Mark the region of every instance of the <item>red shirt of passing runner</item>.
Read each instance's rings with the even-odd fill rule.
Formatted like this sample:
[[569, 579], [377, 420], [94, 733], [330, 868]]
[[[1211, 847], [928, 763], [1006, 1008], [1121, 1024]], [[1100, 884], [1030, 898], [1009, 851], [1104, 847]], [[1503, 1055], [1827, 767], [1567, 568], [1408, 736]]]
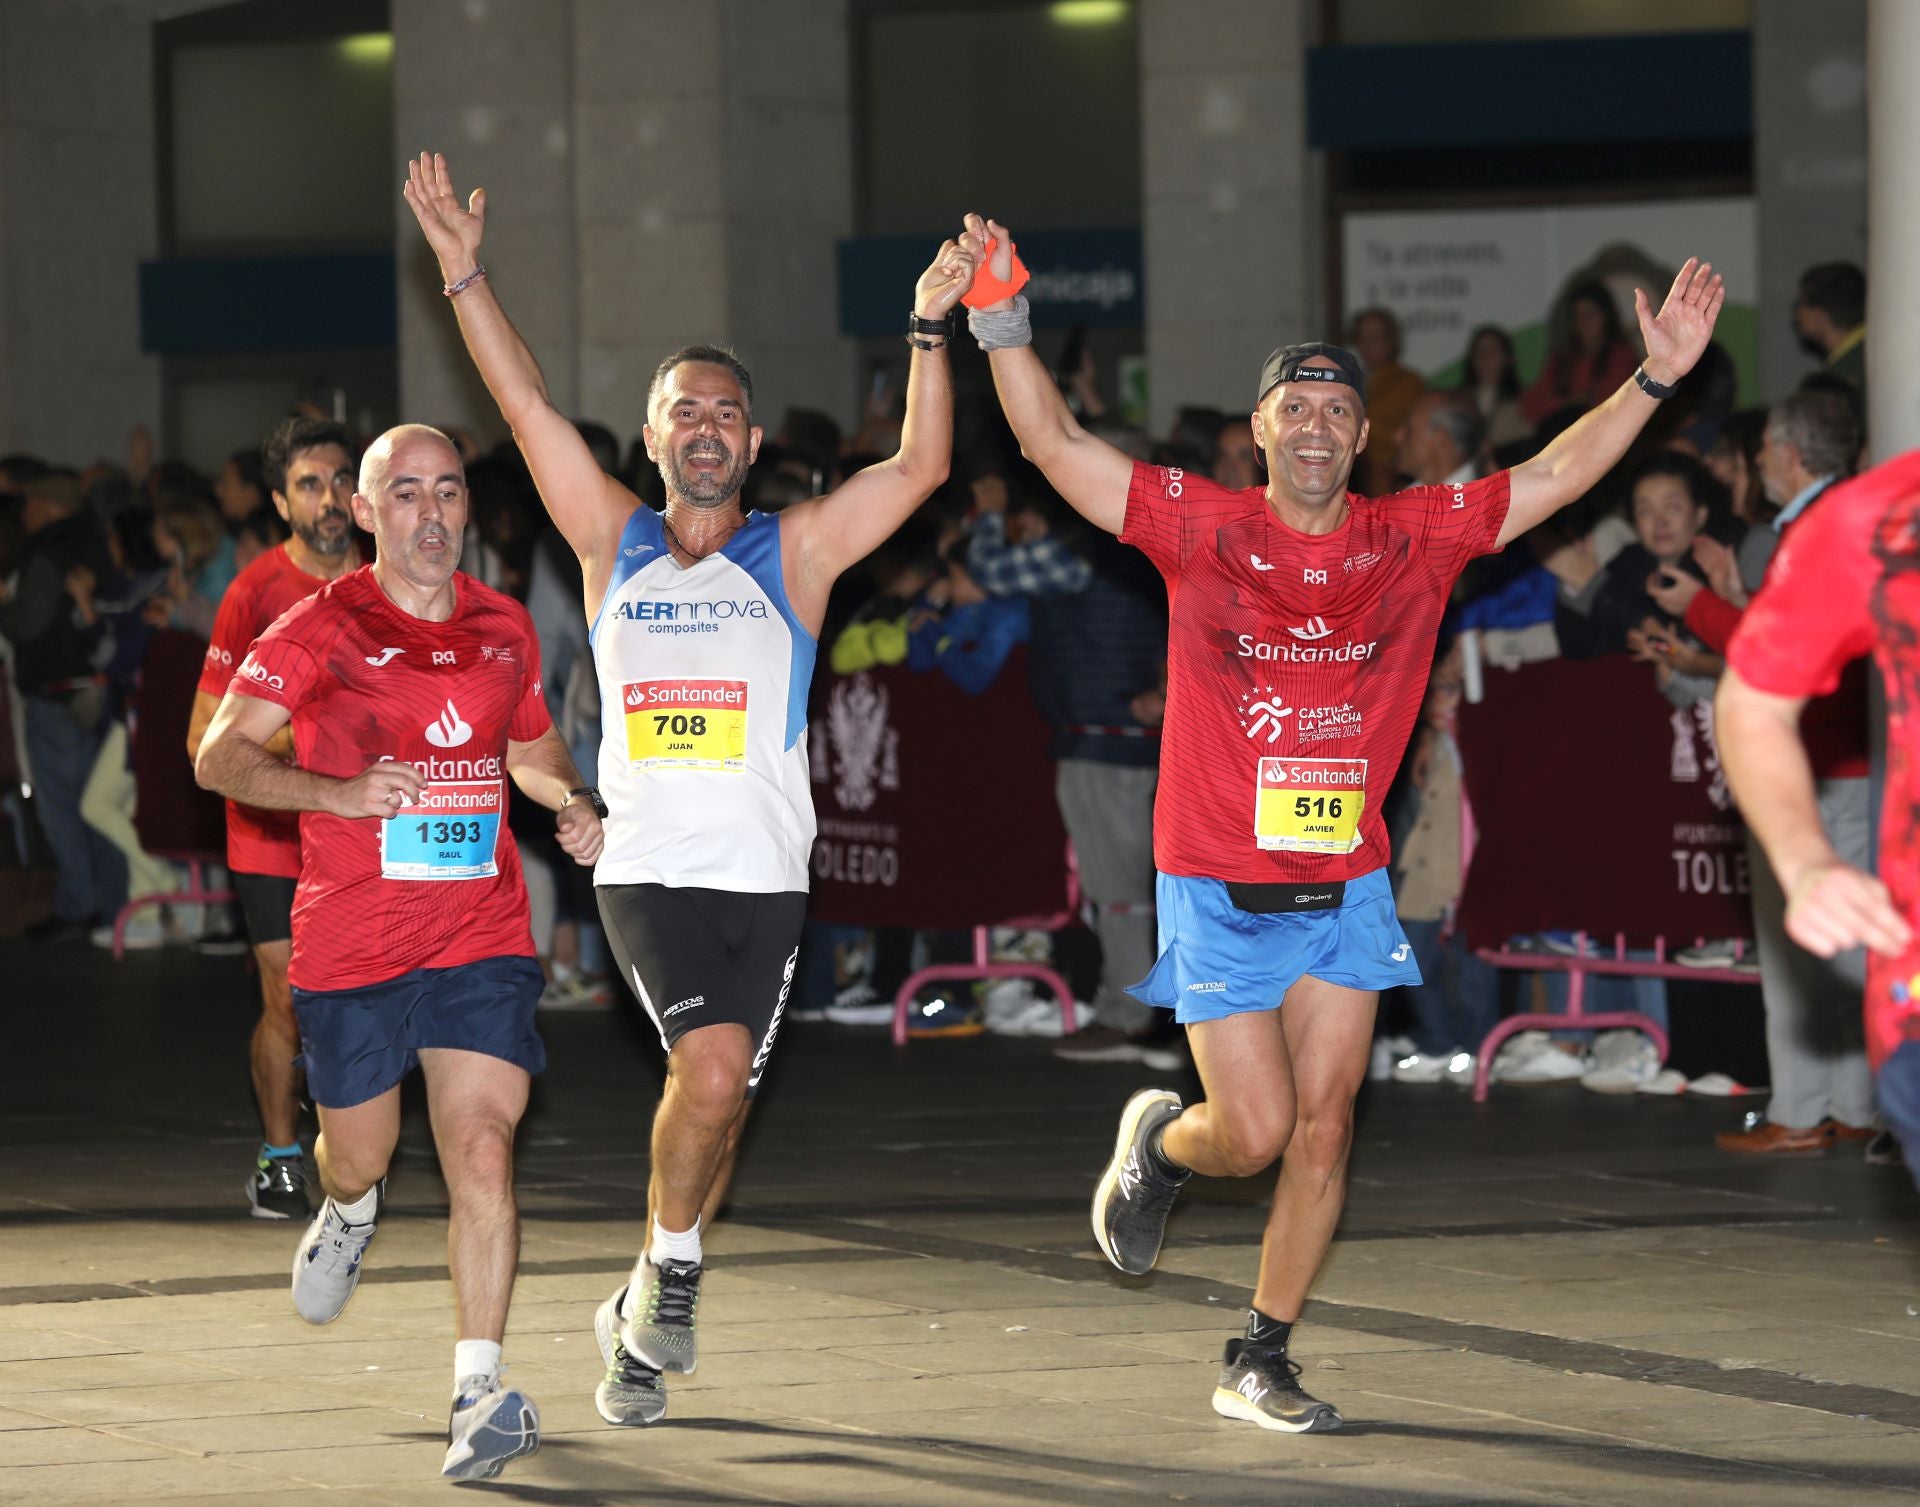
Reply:
[[1251, 883], [1329, 882], [1356, 878], [1388, 863], [1383, 805], [1419, 712], [1440, 622], [1453, 584], [1470, 559], [1493, 551], [1510, 502], [1508, 472], [1456, 486], [1424, 486], [1372, 500], [1349, 492], [1347, 520], [1324, 536], [1300, 533], [1276, 519], [1261, 488], [1234, 491], [1176, 468], [1135, 463], [1121, 540], [1145, 551], [1168, 582], [1170, 617], [1168, 687], [1155, 825], [1155, 865], [1167, 874]]
[[[221, 599], [197, 690], [217, 698], [223, 695], [253, 641], [290, 608], [322, 587], [323, 582], [301, 570], [293, 561], [284, 543], [262, 554], [237, 575]], [[296, 813], [255, 808], [229, 799], [226, 803], [228, 867], [240, 873], [296, 878], [300, 871], [299, 825]]]
[[552, 723], [542, 697], [537, 640], [524, 607], [461, 573], [454, 576], [458, 604], [447, 622], [419, 620], [393, 605], [366, 566], [323, 588], [278, 619], [251, 647], [228, 689], [288, 707], [298, 764], [318, 774], [350, 779], [382, 759], [403, 760], [421, 770], [429, 784], [418, 803], [400, 809], [391, 820], [349, 819], [310, 810], [299, 814], [302, 861], [292, 914], [291, 983], [302, 989], [327, 992], [387, 981], [414, 969], [451, 967], [489, 957], [534, 955], [528, 903], [515, 844], [506, 827], [507, 744], [538, 739]]
[[[1744, 680], [1762, 692], [1794, 699], [1832, 694], [1852, 663], [1874, 653], [1888, 692], [1887, 764], [1878, 866], [1893, 903], [1920, 934], [1920, 835], [1914, 828], [1920, 806], [1920, 452], [1911, 453], [1833, 488], [1788, 531], [1728, 650], [1729, 662]], [[1920, 1038], [1920, 941], [1896, 959], [1868, 951], [1865, 1023], [1869, 1059], [1876, 1071], [1904, 1040]]]

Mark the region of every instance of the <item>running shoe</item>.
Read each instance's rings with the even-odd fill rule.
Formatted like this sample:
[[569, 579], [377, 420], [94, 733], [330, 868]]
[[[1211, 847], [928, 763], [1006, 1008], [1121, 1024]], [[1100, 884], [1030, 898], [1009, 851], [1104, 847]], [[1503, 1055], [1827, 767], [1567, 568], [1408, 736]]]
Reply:
[[658, 1371], [682, 1375], [693, 1375], [697, 1365], [695, 1321], [702, 1270], [700, 1263], [667, 1260], [656, 1266], [648, 1256], [643, 1261], [643, 1280], [634, 1315], [623, 1324], [619, 1338], [630, 1355]]
[[620, 1308], [627, 1290], [624, 1286], [598, 1308], [595, 1318], [595, 1336], [607, 1371], [595, 1390], [595, 1408], [607, 1423], [622, 1426], [642, 1426], [659, 1420], [666, 1413], [666, 1392], [661, 1372], [635, 1359], [622, 1344]]
[[1212, 1399], [1213, 1410], [1222, 1416], [1253, 1422], [1264, 1429], [1296, 1433], [1333, 1431], [1345, 1422], [1334, 1407], [1311, 1397], [1298, 1383], [1301, 1366], [1290, 1359], [1285, 1349], [1257, 1346], [1241, 1337], [1227, 1341], [1220, 1378]]
[[1398, 1059], [1392, 1066], [1391, 1080], [1398, 1083], [1421, 1084], [1450, 1082], [1458, 1086], [1470, 1086], [1475, 1073], [1476, 1060], [1473, 1054], [1460, 1047], [1455, 1047], [1452, 1051], [1436, 1053], [1412, 1052]]
[[460, 1382], [449, 1417], [449, 1447], [440, 1474], [457, 1479], [492, 1479], [512, 1460], [535, 1452], [539, 1446], [539, 1415], [534, 1403], [517, 1390], [504, 1389], [497, 1377], [474, 1376]]
[[1170, 1176], [1161, 1170], [1147, 1148], [1152, 1133], [1178, 1116], [1183, 1105], [1179, 1096], [1169, 1091], [1149, 1088], [1138, 1091], [1127, 1102], [1120, 1119], [1113, 1156], [1098, 1184], [1092, 1202], [1093, 1231], [1102, 1252], [1120, 1271], [1137, 1276], [1150, 1271], [1157, 1260], [1167, 1219], [1176, 1195], [1191, 1173]]
[[307, 1190], [307, 1181], [302, 1161], [298, 1156], [270, 1157], [262, 1153], [257, 1160], [254, 1175], [248, 1180], [247, 1191], [252, 1217], [260, 1219], [284, 1220], [312, 1213]]
[[1589, 1069], [1580, 1079], [1583, 1087], [1599, 1093], [1627, 1094], [1636, 1092], [1640, 1086], [1651, 1081], [1661, 1068], [1660, 1054], [1650, 1039], [1634, 1028], [1597, 1032], [1591, 1051]]
[[296, 1250], [292, 1270], [292, 1289], [296, 1309], [311, 1324], [327, 1324], [339, 1316], [357, 1287], [363, 1256], [378, 1227], [373, 1219], [361, 1224], [350, 1224], [339, 1215], [332, 1197], [327, 1197]]
[[1546, 1031], [1526, 1031], [1511, 1037], [1501, 1048], [1492, 1065], [1491, 1076], [1496, 1081], [1507, 1083], [1531, 1083], [1563, 1081], [1582, 1077], [1588, 1070], [1585, 1054], [1561, 1051]]

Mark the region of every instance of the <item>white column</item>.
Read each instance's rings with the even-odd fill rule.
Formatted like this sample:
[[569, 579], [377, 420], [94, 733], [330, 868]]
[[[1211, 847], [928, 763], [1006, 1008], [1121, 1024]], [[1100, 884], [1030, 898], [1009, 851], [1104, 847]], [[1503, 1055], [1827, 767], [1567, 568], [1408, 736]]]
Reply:
[[1869, 0], [1867, 45], [1870, 218], [1868, 244], [1869, 333], [1867, 345], [1868, 365], [1869, 429], [1875, 460], [1920, 446], [1920, 363], [1914, 359], [1916, 340], [1920, 340], [1920, 175], [1913, 164], [1920, 132], [1920, 7], [1909, 0]]

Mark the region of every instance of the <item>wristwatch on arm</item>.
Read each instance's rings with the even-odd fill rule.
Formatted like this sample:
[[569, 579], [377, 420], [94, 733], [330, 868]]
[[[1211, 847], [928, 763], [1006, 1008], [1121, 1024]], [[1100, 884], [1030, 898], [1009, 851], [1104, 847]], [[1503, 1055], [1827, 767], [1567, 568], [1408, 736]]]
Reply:
[[569, 790], [562, 809], [576, 800], [582, 800], [590, 804], [598, 817], [603, 820], [608, 819], [609, 811], [597, 787], [592, 785], [584, 785]]

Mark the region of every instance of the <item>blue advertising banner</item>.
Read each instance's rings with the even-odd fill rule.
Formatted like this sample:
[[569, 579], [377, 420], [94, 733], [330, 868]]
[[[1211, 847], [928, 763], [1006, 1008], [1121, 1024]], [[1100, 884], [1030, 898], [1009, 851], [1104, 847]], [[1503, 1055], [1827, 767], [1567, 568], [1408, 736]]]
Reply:
[[[1020, 256], [1033, 275], [1025, 291], [1036, 327], [1062, 328], [1077, 324], [1112, 327], [1137, 327], [1144, 321], [1141, 234], [1136, 226], [1022, 233], [1016, 238]], [[943, 237], [933, 232], [925, 235], [860, 237], [841, 241], [837, 246], [841, 334], [853, 336], [888, 336], [904, 333], [912, 287]]]

